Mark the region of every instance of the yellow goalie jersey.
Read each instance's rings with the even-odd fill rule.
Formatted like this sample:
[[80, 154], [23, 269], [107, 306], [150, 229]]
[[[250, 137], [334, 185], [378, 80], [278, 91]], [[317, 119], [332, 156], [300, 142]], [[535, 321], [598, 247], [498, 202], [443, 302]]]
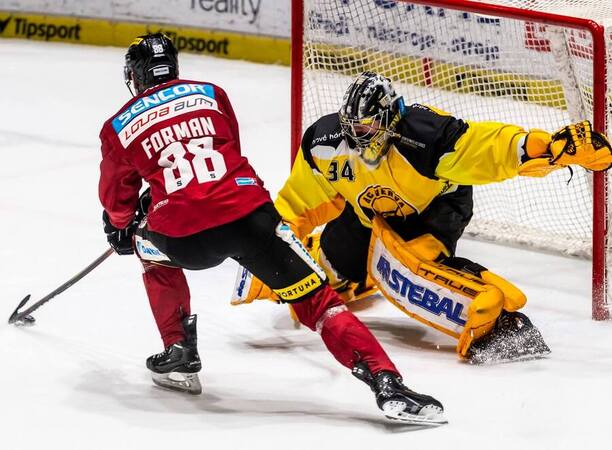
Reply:
[[518, 126], [493, 122], [473, 122], [460, 120], [438, 110], [418, 104], [408, 106], [396, 129], [397, 137], [391, 138], [391, 146], [387, 155], [377, 167], [367, 166], [349, 146], [343, 138], [337, 113], [323, 116], [306, 130], [290, 176], [281, 190], [275, 204], [284, 219], [290, 223], [299, 238], [303, 238], [317, 226], [327, 223], [339, 215], [346, 201], [350, 203], [364, 226], [372, 227], [373, 216], [405, 218], [409, 215], [421, 213], [437, 196], [452, 192], [460, 185], [474, 185], [502, 181], [517, 175], [527, 131]]

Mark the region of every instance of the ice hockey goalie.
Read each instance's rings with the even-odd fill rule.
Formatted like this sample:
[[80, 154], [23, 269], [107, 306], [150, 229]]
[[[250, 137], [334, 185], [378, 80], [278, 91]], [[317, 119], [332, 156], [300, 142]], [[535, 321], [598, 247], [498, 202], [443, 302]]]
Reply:
[[[526, 296], [509, 281], [476, 263], [455, 255], [456, 244], [472, 217], [472, 185], [492, 183], [518, 176], [542, 177], [553, 171], [572, 165], [579, 165], [589, 170], [607, 170], [612, 163], [610, 144], [605, 136], [592, 130], [590, 123], [585, 121], [567, 126], [553, 134], [537, 129], [527, 130], [512, 124], [463, 120], [432, 107], [419, 104], [406, 105], [403, 98], [396, 94], [390, 80], [375, 73], [364, 72], [348, 86], [340, 111], [323, 116], [306, 130], [290, 176], [279, 193], [275, 205], [298, 236], [310, 245], [313, 256], [324, 269], [333, 286], [349, 300], [376, 289], [405, 314], [457, 339], [457, 353], [474, 364], [540, 357], [550, 352], [540, 333], [520, 310], [526, 303]], [[268, 296], [262, 284], [241, 272], [233, 302], [238, 303]], [[308, 234], [323, 224], [321, 236]]]

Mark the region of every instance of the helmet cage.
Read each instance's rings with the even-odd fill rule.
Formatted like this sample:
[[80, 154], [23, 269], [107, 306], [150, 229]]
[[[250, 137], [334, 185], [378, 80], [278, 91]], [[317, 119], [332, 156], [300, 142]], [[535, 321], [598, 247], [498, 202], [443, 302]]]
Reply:
[[403, 99], [394, 90], [389, 79], [373, 72], [364, 72], [350, 85], [345, 94], [339, 115], [341, 130], [350, 148], [358, 152], [363, 161], [371, 165], [377, 165], [386, 154], [390, 146], [389, 139], [395, 134], [394, 130], [399, 120], [403, 103]]
[[132, 69], [128, 66], [127, 62], [125, 66], [124, 64], [124, 81], [128, 89], [132, 95], [132, 96], [136, 96], [137, 94], [137, 89], [135, 85], [135, 81], [132, 76]]

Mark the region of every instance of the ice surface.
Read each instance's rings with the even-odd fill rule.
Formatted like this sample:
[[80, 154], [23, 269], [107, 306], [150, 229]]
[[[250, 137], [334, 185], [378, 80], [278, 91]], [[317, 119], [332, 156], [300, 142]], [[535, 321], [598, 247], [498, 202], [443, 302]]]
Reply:
[[[146, 449], [189, 448], [232, 449], [288, 449], [393, 448], [597, 449], [609, 446], [611, 421], [608, 407], [612, 397], [612, 324], [590, 321], [590, 271], [588, 262], [463, 240], [458, 252], [503, 274], [523, 288], [531, 299], [525, 310], [544, 335], [553, 352], [546, 360], [477, 368], [457, 362], [453, 341], [412, 321], [379, 298], [368, 308], [358, 304], [357, 313], [381, 340], [413, 389], [434, 395], [445, 404], [450, 425], [422, 430], [387, 422], [378, 412], [370, 392], [328, 354], [316, 333], [294, 328], [284, 308], [267, 302], [237, 307], [228, 305], [236, 267], [231, 260], [210, 271], [189, 273], [193, 310], [198, 313], [204, 392], [201, 397], [183, 396], [154, 387], [144, 366], [145, 357], [162, 349], [140, 279], [140, 268], [136, 258], [113, 256], [89, 276], [36, 312], [37, 326], [26, 329], [0, 324], [0, 448], [8, 450], [35, 449]], [[123, 52], [117, 49], [1, 40], [0, 71], [4, 87], [0, 107], [0, 293], [0, 318], [6, 318], [27, 292], [39, 299], [89, 263], [106, 249], [97, 194], [99, 152], [97, 134], [103, 122], [129, 98], [122, 81]], [[289, 170], [289, 69], [187, 55], [181, 58], [182, 77], [216, 81], [227, 90], [240, 122], [243, 149], [274, 194]]]

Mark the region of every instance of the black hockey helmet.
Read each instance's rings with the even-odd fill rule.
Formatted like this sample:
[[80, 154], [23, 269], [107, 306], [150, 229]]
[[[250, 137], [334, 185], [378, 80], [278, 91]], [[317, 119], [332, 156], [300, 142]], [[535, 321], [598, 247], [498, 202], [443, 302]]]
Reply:
[[344, 95], [339, 115], [343, 134], [350, 147], [357, 151], [365, 162], [372, 165], [377, 165], [389, 149], [389, 138], [394, 135], [394, 131], [404, 109], [403, 98], [397, 94], [391, 84], [391, 80], [379, 74], [372, 72], [362, 72], [350, 85]]
[[[177, 78], [179, 73], [177, 51], [171, 40], [165, 35], [161, 33], [156, 33], [137, 37], [130, 45], [125, 56], [124, 77], [126, 84], [132, 95], [137, 95], [149, 88], [154, 86]], [[133, 84], [135, 93], [131, 90]]]

